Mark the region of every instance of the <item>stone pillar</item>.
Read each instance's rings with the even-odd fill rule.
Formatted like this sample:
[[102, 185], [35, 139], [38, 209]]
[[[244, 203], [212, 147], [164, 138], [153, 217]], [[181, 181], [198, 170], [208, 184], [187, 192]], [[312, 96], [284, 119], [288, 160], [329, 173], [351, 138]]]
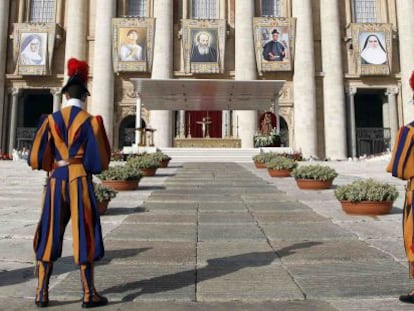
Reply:
[[230, 111], [228, 110], [223, 110], [222, 113], [222, 138], [227, 138], [231, 136], [230, 133], [230, 126], [231, 122], [230, 117]]
[[[254, 48], [253, 31], [253, 27], [252, 23], [255, 11], [254, 5], [254, 1], [246, 0], [235, 2], [235, 51], [244, 51], [235, 54], [235, 80], [254, 80], [257, 78]], [[238, 134], [241, 141], [242, 148], [253, 148], [253, 137], [257, 129], [257, 110], [237, 110], [233, 112], [233, 134]]]
[[[19, 0], [18, 18], [18, 23], [21, 23], [26, 22], [25, 17], [25, 11], [26, 13], [25, 6], [26, 0]], [[7, 0], [1, 2], [5, 2], [8, 7], [9, 3], [8, 5], [9, 1]], [[8, 14], [8, 10], [6, 11], [1, 11], [3, 12], [7, 14]], [[1, 10], [2, 9], [1, 7], [1, 3], [0, 6]], [[8, 19], [4, 20], [7, 21], [7, 20]]]
[[348, 147], [349, 149], [348, 154], [349, 154], [354, 158], [355, 158], [357, 154], [356, 147], [356, 131], [355, 112], [355, 108], [354, 97], [358, 90], [354, 87], [350, 87], [347, 92], [348, 98], [347, 110], [348, 122], [348, 127], [347, 125], [348, 131], [347, 135], [348, 139]]
[[275, 113], [276, 119], [276, 131], [279, 135], [280, 133], [280, 119], [279, 102], [279, 98], [277, 93], [274, 99], [274, 101], [272, 107], [274, 115]]
[[[173, 42], [173, 0], [154, 0], [154, 16], [156, 20], [154, 44], [154, 56], [152, 72], [152, 79], [171, 79], [173, 71]], [[152, 110], [150, 113], [150, 119], [151, 127], [157, 130], [154, 132], [154, 144], [158, 147], [172, 147], [172, 110]]]
[[[87, 27], [88, 15], [89, 12], [88, 7], [88, 1], [80, 0], [66, 0], [66, 18], [67, 22], [65, 46], [65, 64], [66, 64], [68, 59], [74, 57], [81, 60], [86, 60]], [[97, 14], [96, 19], [100, 27], [96, 27], [98, 34], [103, 24], [103, 21], [98, 19], [99, 11], [102, 5], [98, 4], [102, 1], [97, 1]], [[68, 67], [65, 65], [65, 74]], [[104, 0], [101, 2], [111, 2], [107, 0]]]
[[114, 104], [114, 81], [112, 61], [112, 19], [115, 14], [116, 3], [112, 0], [100, 0], [96, 2], [96, 24], [95, 43], [93, 69], [93, 84], [91, 112], [93, 114], [102, 116], [111, 146], [113, 142], [113, 126]]
[[141, 116], [142, 102], [142, 98], [140, 93], [136, 93], [136, 111], [135, 130], [135, 142], [136, 146], [139, 146], [141, 142], [141, 132], [140, 130], [142, 126], [141, 121]]
[[16, 146], [16, 131], [17, 123], [18, 103], [19, 93], [20, 89], [16, 88], [12, 88], [11, 90], [10, 88], [11, 98], [11, 108], [10, 127], [9, 138], [9, 142], [8, 153], [12, 153], [13, 148], [17, 147]]
[[5, 101], [6, 100], [5, 87], [6, 62], [7, 58], [7, 44], [8, 40], [7, 36], [9, 32], [8, 30], [9, 12], [9, 0], [0, 1], [0, 150], [4, 150], [3, 141], [2, 142], [3, 132], [5, 129], [3, 123], [3, 119], [4, 111], [6, 106]]
[[317, 125], [316, 98], [315, 75], [315, 63], [312, 16], [312, 9], [311, 0], [293, 0], [292, 6], [293, 16], [297, 18], [296, 23], [295, 66], [293, 79], [294, 93], [294, 147], [300, 150], [305, 157], [317, 157]]
[[50, 89], [50, 91], [53, 96], [53, 112], [54, 112], [58, 111], [61, 107], [61, 89], [59, 88], [54, 88]]
[[391, 87], [389, 88], [388, 88], [385, 94], [386, 94], [388, 98], [389, 114], [390, 140], [391, 138], [390, 142], [391, 148], [394, 143], [398, 132], [398, 119], [397, 108], [396, 97], [398, 93], [398, 88], [396, 87]]
[[346, 123], [344, 102], [345, 101], [343, 76], [341, 52], [341, 39], [339, 11], [339, 0], [321, 0], [321, 10], [320, 14], [324, 18], [321, 27], [322, 62], [324, 77], [323, 83], [324, 97], [324, 118], [325, 140], [325, 157], [332, 160], [346, 159]]
[[401, 95], [403, 111], [403, 124], [411, 122], [414, 118], [414, 109], [410, 101], [412, 99], [413, 93], [409, 85], [409, 79], [414, 68], [414, 36], [412, 35], [414, 32], [414, 20], [411, 15], [414, 11], [414, 1], [410, 0], [396, 0], [398, 23], [399, 51], [401, 74], [401, 89], [402, 93]]
[[181, 138], [185, 138], [185, 110], [180, 110], [179, 113], [179, 126], [178, 137]]

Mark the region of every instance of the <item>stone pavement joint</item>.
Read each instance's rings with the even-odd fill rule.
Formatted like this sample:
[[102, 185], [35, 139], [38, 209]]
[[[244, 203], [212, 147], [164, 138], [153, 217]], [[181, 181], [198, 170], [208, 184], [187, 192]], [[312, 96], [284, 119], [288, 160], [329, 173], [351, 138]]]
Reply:
[[[181, 163], [172, 161], [169, 168], [159, 169], [156, 176], [143, 178], [137, 191], [120, 192], [111, 202], [107, 214], [101, 217], [105, 240], [106, 256], [96, 267], [96, 284], [99, 291], [110, 299], [110, 304], [100, 310], [277, 310], [314, 310], [323, 311], [344, 310], [408, 310], [412, 308], [399, 302], [397, 296], [406, 293], [413, 285], [407, 274], [407, 266], [403, 252], [401, 226], [401, 196], [396, 202], [392, 214], [375, 217], [351, 216], [345, 214], [333, 195], [334, 187], [356, 179], [372, 177], [395, 184], [402, 194], [405, 184], [385, 173], [386, 158], [351, 162], [320, 162], [335, 168], [339, 174], [332, 189], [320, 191], [299, 190], [292, 178], [270, 178], [265, 170], [256, 169], [252, 163]], [[33, 300], [36, 283], [33, 274], [32, 236], [40, 213], [40, 197], [44, 176], [43, 172], [32, 172], [24, 162], [0, 161], [0, 290], [0, 310], [36, 310]], [[81, 291], [78, 268], [73, 264], [70, 226], [66, 233], [62, 258], [58, 261], [51, 282], [51, 309], [68, 310], [80, 309]]]

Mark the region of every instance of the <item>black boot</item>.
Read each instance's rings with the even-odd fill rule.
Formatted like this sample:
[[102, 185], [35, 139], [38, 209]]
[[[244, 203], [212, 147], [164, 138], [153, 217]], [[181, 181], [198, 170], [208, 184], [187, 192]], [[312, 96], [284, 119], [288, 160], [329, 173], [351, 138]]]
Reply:
[[80, 267], [81, 279], [84, 296], [83, 297], [82, 308], [90, 308], [102, 306], [106, 305], [108, 302], [107, 298], [99, 295], [96, 290], [94, 284], [94, 269], [93, 264], [81, 264]]
[[400, 301], [406, 303], [410, 303], [414, 304], [414, 290], [411, 291], [411, 292], [406, 295], [401, 295], [399, 298]]
[[47, 307], [49, 303], [48, 290], [49, 284], [49, 280], [53, 270], [53, 264], [52, 262], [48, 262], [38, 261], [37, 268], [38, 286], [36, 292], [35, 304], [39, 307]]

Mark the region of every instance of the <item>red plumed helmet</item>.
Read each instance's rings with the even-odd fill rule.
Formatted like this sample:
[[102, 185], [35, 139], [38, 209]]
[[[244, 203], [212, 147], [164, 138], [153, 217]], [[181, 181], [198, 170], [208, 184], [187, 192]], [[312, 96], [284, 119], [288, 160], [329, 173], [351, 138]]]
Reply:
[[414, 71], [413, 71], [409, 80], [409, 83], [412, 90], [414, 91]]
[[75, 58], [70, 58], [67, 63], [67, 70], [69, 78], [67, 82], [63, 87], [61, 92], [64, 93], [68, 91], [69, 87], [73, 85], [77, 85], [81, 86], [86, 94], [90, 96], [90, 94], [86, 86], [88, 79], [88, 75], [89, 67], [87, 62], [79, 60]]

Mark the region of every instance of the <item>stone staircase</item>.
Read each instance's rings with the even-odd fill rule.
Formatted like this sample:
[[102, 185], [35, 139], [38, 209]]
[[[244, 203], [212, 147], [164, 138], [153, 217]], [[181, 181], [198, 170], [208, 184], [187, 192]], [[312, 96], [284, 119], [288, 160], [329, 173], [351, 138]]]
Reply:
[[264, 152], [291, 153], [294, 151], [288, 147], [280, 147], [276, 148], [157, 148], [170, 156], [174, 162], [251, 162], [254, 155], [258, 154], [261, 150]]

